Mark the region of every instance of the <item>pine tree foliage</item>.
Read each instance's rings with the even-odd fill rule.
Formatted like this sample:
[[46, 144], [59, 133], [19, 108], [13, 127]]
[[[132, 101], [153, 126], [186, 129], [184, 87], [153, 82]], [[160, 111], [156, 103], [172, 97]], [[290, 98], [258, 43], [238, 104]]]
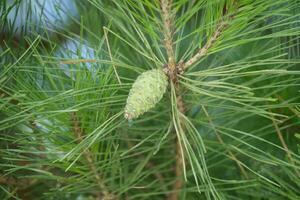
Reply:
[[[131, 200], [166, 199], [171, 200], [188, 199], [264, 199], [293, 200], [300, 199], [300, 90], [300, 0], [294, 0], [141, 0], [109, 0], [75, 1], [80, 17], [74, 17], [66, 7], [57, 7], [56, 17], [63, 17], [58, 13], [63, 13], [71, 19], [71, 24], [64, 27], [58, 22], [56, 30], [41, 19], [37, 29], [28, 28], [33, 23], [28, 23], [20, 34], [12, 25], [9, 13], [20, 6], [19, 1], [12, 3], [0, 2], [0, 26], [5, 28], [1, 33], [0, 66], [0, 199], [98, 199]], [[175, 79], [170, 71], [167, 92], [154, 108], [130, 122], [124, 118], [124, 110], [129, 92], [136, 78], [145, 71], [156, 69], [161, 70], [172, 65], [177, 69]], [[34, 12], [28, 7], [25, 13], [29, 16]], [[66, 45], [68, 40], [74, 43], [72, 49]]]

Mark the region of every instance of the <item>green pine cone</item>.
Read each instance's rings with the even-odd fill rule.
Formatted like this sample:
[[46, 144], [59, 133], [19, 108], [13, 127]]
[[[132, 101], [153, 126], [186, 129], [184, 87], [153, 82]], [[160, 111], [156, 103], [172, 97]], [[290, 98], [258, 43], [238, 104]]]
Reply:
[[168, 85], [168, 78], [164, 72], [160, 69], [154, 69], [145, 72], [140, 75], [133, 84], [128, 96], [127, 101], [125, 108], [125, 113], [124, 117], [129, 120], [136, 118], [142, 114], [146, 112], [152, 108], [160, 101], [164, 94]]

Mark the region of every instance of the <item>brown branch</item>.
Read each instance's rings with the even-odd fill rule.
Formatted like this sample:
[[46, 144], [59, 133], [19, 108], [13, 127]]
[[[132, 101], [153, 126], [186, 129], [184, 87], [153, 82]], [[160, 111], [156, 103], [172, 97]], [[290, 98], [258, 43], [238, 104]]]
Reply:
[[[224, 145], [225, 144], [221, 136], [218, 131], [215, 127], [212, 120], [205, 107], [203, 105], [202, 108], [211, 126], [215, 133], [220, 144]], [[240, 170], [242, 175], [247, 179], [249, 179], [249, 177], [246, 171], [241, 163], [241, 161], [239, 161], [237, 157], [229, 150], [227, 150], [230, 158], [234, 161], [235, 161], [237, 165]]]
[[114, 64], [112, 55], [110, 45], [108, 40], [108, 36], [106, 35], [108, 35], [108, 31], [107, 31], [106, 27], [103, 27], [104, 34], [108, 50], [109, 55], [111, 60], [114, 71], [115, 74], [119, 84], [122, 84], [121, 80], [116, 69], [116, 66]]
[[[164, 176], [159, 172], [155, 172], [154, 175], [158, 181], [162, 184], [164, 183]], [[153, 162], [149, 161], [146, 165], [146, 167], [150, 169], [155, 167], [155, 164]]]
[[[183, 153], [184, 153], [181, 145], [180, 138], [176, 138], [176, 142], [175, 151], [176, 155], [175, 160], [175, 174], [177, 178], [173, 185], [173, 190], [174, 192], [169, 195], [168, 200], [176, 200], [180, 199], [180, 190], [183, 186], [184, 185], [183, 176], [184, 160], [183, 162], [184, 157]], [[184, 102], [182, 96], [178, 94], [180, 94], [180, 88], [178, 82], [176, 82], [175, 87], [176, 96], [176, 100], [178, 111], [183, 114], [184, 114], [186, 110]], [[183, 122], [182, 116], [179, 116], [180, 124], [182, 132], [182, 134], [184, 134], [185, 128], [185, 126]]]
[[[191, 66], [207, 54], [208, 50], [212, 47], [221, 35], [228, 26], [229, 24], [228, 20], [225, 19], [226, 15], [228, 15], [228, 5], [225, 5], [223, 9], [223, 16], [222, 18], [217, 25], [216, 29], [212, 36], [211, 36], [203, 47], [199, 49], [195, 55], [182, 65], [182, 69], [179, 71], [183, 71], [185, 70], [189, 67]], [[237, 1], [233, 0], [231, 4], [237, 9], [238, 8], [238, 4]], [[234, 15], [229, 15], [227, 18], [227, 19], [232, 20], [234, 17]]]
[[[164, 183], [164, 176], [159, 172], [155, 172], [154, 175], [155, 177], [160, 183], [161, 184], [163, 185]], [[135, 145], [134, 143], [128, 140], [129, 139], [128, 135], [126, 133], [126, 138], [128, 138], [126, 141], [127, 145], [130, 149], [134, 147]], [[146, 165], [147, 168], [150, 169], [155, 167], [155, 164], [153, 162], [149, 161]], [[139, 157], [143, 159], [143, 156], [139, 156]]]
[[[175, 87], [177, 106], [179, 111], [184, 114], [185, 112], [185, 108], [182, 96], [180, 94], [180, 90], [179, 83], [177, 80], [178, 73], [180, 72], [179, 68], [181, 64], [177, 65], [176, 63], [174, 51], [173, 46], [173, 17], [171, 13], [172, 0], [161, 0], [161, 5], [163, 25], [164, 43], [168, 58], [168, 62], [166, 70], [167, 75], [169, 76], [169, 80], [172, 81]], [[175, 147], [176, 156], [175, 157], [175, 175], [177, 178], [173, 185], [173, 192], [168, 195], [167, 200], [178, 200], [180, 197], [180, 190], [183, 186], [184, 182], [182, 181], [183, 169], [183, 156], [181, 150], [180, 138], [176, 138]], [[182, 123], [182, 127], [184, 127], [183, 125]]]
[[183, 156], [181, 150], [181, 146], [179, 138], [177, 138], [176, 141], [176, 145], [175, 149], [176, 153], [175, 162], [175, 174], [177, 179], [175, 181], [172, 187], [173, 192], [169, 194], [167, 200], [176, 200], [180, 199], [180, 189], [183, 187], [184, 183], [182, 179], [183, 175]]
[[[280, 141], [286, 153], [289, 160], [292, 165], [295, 165], [295, 162], [291, 154], [287, 144], [286, 143], [284, 139], [281, 131], [277, 123], [276, 122], [275, 118], [271, 115], [270, 114], [271, 119], [277, 134]], [[300, 174], [298, 170], [296, 169], [295, 168], [295, 173], [296, 173], [299, 178], [300, 176]]]
[[199, 60], [204, 56], [206, 55], [208, 51], [214, 44], [220, 36], [223, 31], [228, 27], [228, 22], [222, 20], [217, 26], [217, 27], [211, 38], [209, 39], [203, 47], [199, 49], [195, 55], [186, 62], [184, 64], [182, 67], [183, 69], [181, 70], [186, 70], [187, 68], [191, 66]]
[[73, 59], [71, 60], [66, 60], [60, 61], [60, 64], [72, 64], [87, 63], [94, 63], [98, 61], [95, 59]]
[[164, 41], [165, 47], [168, 57], [168, 67], [171, 72], [175, 72], [176, 68], [176, 63], [174, 51], [173, 46], [173, 33], [172, 29], [173, 23], [173, 18], [171, 12], [171, 10], [172, 0], [161, 0], [161, 5], [162, 15], [163, 25]]
[[[97, 196], [97, 199], [110, 200], [116, 200], [116, 197], [111, 194], [110, 193], [102, 178], [98, 172], [96, 167], [94, 161], [92, 154], [89, 149], [85, 149], [87, 150], [84, 150], [83, 155], [88, 164], [89, 167], [92, 173], [94, 174], [95, 180], [100, 190], [100, 191]], [[83, 139], [84, 133], [78, 118], [76, 112], [71, 112], [70, 115], [72, 122], [73, 129], [76, 139], [77, 137], [78, 142], [81, 142]]]
[[[290, 106], [288, 106], [288, 109], [298, 117], [296, 118], [299, 118], [300, 120], [300, 112], [294, 108]], [[280, 95], [276, 95], [276, 96], [280, 101], [284, 101], [284, 100]]]
[[[207, 42], [190, 60], [185, 63], [181, 60], [177, 65], [175, 57], [173, 46], [173, 40], [172, 36], [173, 30], [173, 18], [171, 12], [172, 0], [160, 0], [161, 6], [163, 24], [164, 42], [166, 51], [168, 56], [168, 63], [165, 71], [168, 76], [170, 81], [172, 81], [175, 87], [176, 99], [177, 107], [180, 113], [185, 114], [185, 107], [183, 99], [181, 95], [180, 86], [178, 80], [178, 74], [182, 73], [183, 71], [196, 62], [203, 56], [207, 54], [207, 52], [213, 45], [217, 40], [221, 34], [226, 28], [229, 24], [224, 20], [220, 21], [218, 25], [216, 30], [212, 36]], [[176, 159], [175, 172], [177, 179], [173, 185], [173, 192], [168, 196], [168, 200], [178, 200], [180, 197], [180, 190], [184, 183], [181, 178], [183, 174], [183, 157], [181, 149], [180, 139], [176, 137], [176, 144], [175, 148], [176, 152]], [[245, 172], [240, 163], [235, 156], [231, 153], [232, 160], [234, 158], [242, 170], [244, 174]], [[225, 6], [223, 10], [223, 16], [228, 15], [228, 8]], [[183, 129], [183, 133], [185, 128], [182, 118], [180, 118], [180, 124]], [[236, 5], [236, 0], [231, 3]], [[233, 15], [228, 17], [232, 20]]]
[[39, 180], [35, 179], [31, 179], [27, 178], [23, 179], [17, 179], [13, 177], [10, 177], [0, 176], [0, 184], [8, 185], [11, 186], [15, 186], [19, 188], [21, 190], [29, 187], [35, 184]]

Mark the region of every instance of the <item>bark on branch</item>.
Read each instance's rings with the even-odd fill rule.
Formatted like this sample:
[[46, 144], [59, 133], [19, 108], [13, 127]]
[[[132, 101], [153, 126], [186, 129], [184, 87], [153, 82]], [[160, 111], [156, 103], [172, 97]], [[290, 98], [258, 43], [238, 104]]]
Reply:
[[[192, 58], [186, 62], [181, 61], [178, 63], [176, 63], [175, 55], [173, 47], [173, 16], [171, 10], [172, 4], [172, 0], [160, 0], [161, 14], [163, 22], [164, 45], [167, 53], [168, 59], [166, 70], [166, 74], [169, 76], [169, 80], [172, 81], [175, 87], [176, 99], [178, 111], [185, 115], [185, 107], [183, 99], [181, 95], [180, 86], [177, 80], [179, 74], [195, 63], [201, 58], [206, 55], [208, 51], [214, 44], [220, 36], [223, 31], [227, 28], [228, 22], [222, 19], [217, 26], [216, 30], [211, 37], [202, 48], [200, 48], [196, 54]], [[168, 200], [178, 200], [180, 197], [180, 191], [183, 186], [184, 182], [181, 178], [183, 174], [183, 157], [179, 138], [177, 137], [175, 147], [176, 155], [175, 174], [177, 178], [173, 186], [173, 192], [168, 196]], [[223, 15], [225, 16], [228, 11], [227, 7], [224, 7]], [[180, 118], [180, 123], [184, 131], [184, 124]], [[233, 18], [233, 16], [229, 16], [229, 19]], [[234, 155], [231, 157], [234, 159]]]
[[[228, 27], [229, 23], [229, 21], [233, 19], [234, 17], [234, 15], [225, 16], [228, 15], [228, 7], [225, 5], [223, 9], [223, 16], [222, 18], [217, 25], [215, 30], [211, 38], [209, 38], [204, 46], [198, 50], [196, 54], [182, 65], [182, 67], [181, 71], [183, 71], [194, 64], [198, 61], [204, 56], [207, 55], [208, 50], [212, 47], [224, 31]], [[232, 3], [232, 7], [233, 5], [236, 9], [238, 7], [237, 2], [238, 1], [233, 1]], [[226, 19], [227, 17], [227, 21]]]
[[163, 25], [164, 37], [164, 41], [165, 47], [168, 57], [168, 67], [171, 71], [175, 71], [176, 66], [176, 62], [175, 57], [173, 46], [173, 18], [171, 12], [172, 0], [161, 0], [161, 6]]
[[[100, 190], [97, 196], [97, 199], [106, 200], [117, 200], [117, 198], [110, 193], [102, 178], [97, 169], [93, 158], [92, 152], [89, 151], [89, 149], [86, 149], [83, 153], [83, 155], [88, 164], [88, 166], [93, 174], [95, 178], [95, 180]], [[85, 135], [82, 128], [76, 112], [72, 112], [70, 115], [70, 116], [72, 123], [73, 130], [76, 138], [77, 138], [78, 142], [80, 142], [83, 140], [83, 136]]]
[[[161, 0], [161, 7], [163, 24], [164, 36], [164, 43], [168, 58], [168, 62], [166, 71], [169, 77], [169, 80], [172, 81], [175, 86], [176, 94], [177, 105], [178, 109], [181, 113], [185, 112], [183, 99], [180, 94], [180, 89], [179, 84], [177, 80], [177, 76], [179, 71], [178, 66], [176, 62], [175, 57], [173, 46], [173, 18], [171, 12], [172, 0]], [[167, 200], [178, 200], [180, 197], [180, 191], [183, 185], [182, 177], [183, 169], [182, 154], [180, 146], [180, 142], [179, 138], [176, 138], [175, 147], [176, 156], [175, 157], [175, 175], [177, 178], [173, 185], [173, 192], [168, 195]]]
[[182, 67], [183, 69], [181, 70], [186, 70], [187, 68], [191, 66], [202, 58], [202, 57], [206, 55], [209, 49], [210, 49], [220, 36], [223, 31], [225, 30], [228, 25], [228, 22], [222, 21], [217, 25], [217, 27], [211, 38], [209, 39], [203, 47], [199, 49], [195, 55], [189, 60], [185, 63], [184, 63]]

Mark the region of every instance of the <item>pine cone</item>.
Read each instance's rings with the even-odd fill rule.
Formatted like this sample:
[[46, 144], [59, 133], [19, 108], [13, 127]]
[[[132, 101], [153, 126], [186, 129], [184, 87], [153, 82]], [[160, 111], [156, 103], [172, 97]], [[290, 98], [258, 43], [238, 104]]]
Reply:
[[164, 94], [168, 85], [168, 78], [165, 74], [161, 69], [154, 69], [145, 72], [140, 75], [133, 84], [133, 85], [130, 91], [127, 99], [127, 103], [125, 109], [125, 113], [124, 117], [129, 120], [136, 118], [140, 115], [146, 112], [152, 108], [160, 101]]

